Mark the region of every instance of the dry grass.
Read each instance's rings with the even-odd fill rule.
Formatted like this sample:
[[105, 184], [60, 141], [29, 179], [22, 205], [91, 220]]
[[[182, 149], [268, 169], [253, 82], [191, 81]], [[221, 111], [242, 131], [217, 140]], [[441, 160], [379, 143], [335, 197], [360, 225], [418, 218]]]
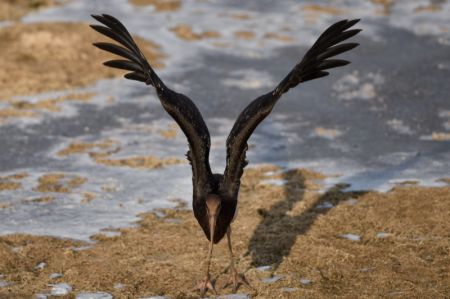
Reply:
[[0, 3], [0, 21], [9, 20], [17, 20], [31, 11], [34, 10], [46, 7], [50, 7], [56, 5], [56, 1], [52, 0], [2, 0]]
[[[161, 158], [154, 156], [135, 156], [123, 158], [112, 158], [111, 155], [120, 151], [120, 142], [113, 140], [108, 139], [90, 143], [86, 142], [75, 142], [70, 144], [65, 148], [59, 151], [57, 155], [61, 157], [77, 154], [89, 154], [90, 158], [97, 163], [102, 165], [118, 167], [125, 167], [147, 169], [153, 169], [171, 165], [187, 163], [186, 160], [172, 157], [165, 158]], [[174, 138], [176, 135], [176, 129], [171, 125], [168, 130], [161, 130], [159, 133], [166, 138]]]
[[269, 39], [277, 40], [282, 42], [289, 43], [294, 42], [294, 39], [291, 37], [287, 35], [274, 32], [269, 32], [264, 35], [264, 38]]
[[[0, 75], [0, 100], [5, 101], [16, 95], [29, 95], [49, 91], [62, 90], [89, 85], [96, 80], [104, 78], [109, 78], [122, 74], [114, 70], [103, 66], [103, 62], [112, 56], [92, 46], [92, 42], [104, 40], [100, 35], [92, 30], [86, 23], [41, 23], [39, 24], [21, 24], [0, 28], [0, 39], [2, 43], [0, 50], [0, 64], [2, 68]], [[156, 44], [137, 38], [137, 42], [141, 45], [145, 55], [155, 67], [162, 67], [163, 55]], [[47, 102], [51, 107], [53, 107], [54, 102]], [[20, 109], [18, 113], [24, 113]]]
[[6, 190], [16, 190], [20, 188], [21, 188], [21, 183], [16, 181], [23, 179], [29, 175], [25, 172], [19, 172], [21, 173], [16, 173], [11, 175], [5, 176], [1, 176], [0, 179], [0, 192]]
[[179, 129], [178, 130], [178, 125], [175, 123], [171, 123], [167, 129], [162, 129], [158, 131], [161, 136], [167, 139], [172, 139], [176, 137]]
[[144, 6], [151, 5], [155, 7], [156, 11], [165, 12], [177, 11], [181, 8], [181, 4], [182, 4], [180, 0], [130, 0], [130, 1], [133, 5]]
[[72, 155], [75, 154], [92, 153], [96, 152], [93, 150], [110, 150], [114, 147], [118, 147], [119, 143], [119, 142], [109, 139], [105, 139], [107, 140], [103, 140], [96, 142], [91, 143], [83, 142], [74, 142], [69, 145], [65, 148], [61, 150], [56, 154], [61, 157]]
[[251, 40], [255, 38], [255, 33], [251, 31], [236, 31], [235, 33], [234, 31], [234, 36], [239, 39], [246, 40]]
[[120, 167], [141, 168], [152, 169], [159, 168], [170, 165], [181, 164], [187, 163], [186, 160], [181, 159], [172, 157], [166, 158], [161, 158], [154, 156], [134, 156], [132, 157], [117, 159], [98, 157], [94, 158], [96, 162], [103, 165]]
[[85, 183], [87, 179], [79, 176], [73, 175], [68, 175], [61, 173], [50, 173], [42, 176], [38, 179], [38, 186], [34, 189], [39, 192], [47, 192], [68, 193], [73, 189], [78, 187]]
[[171, 28], [171, 31], [175, 33], [178, 38], [189, 41], [193, 41], [210, 38], [218, 38], [221, 36], [219, 32], [214, 31], [194, 32], [191, 27], [191, 26], [183, 24], [181, 24]]
[[[274, 166], [247, 170], [243, 181], [238, 217], [233, 226], [233, 248], [239, 257], [238, 270], [245, 271], [248, 279], [259, 293], [251, 298], [353, 298], [386, 297], [415, 298], [446, 298], [450, 296], [450, 222], [449, 188], [400, 187], [388, 193], [350, 193], [341, 191], [343, 186], [337, 186], [324, 194], [318, 194], [316, 180], [323, 176], [304, 170], [294, 170], [283, 174], [265, 175], [267, 171], [277, 170]], [[93, 237], [98, 242], [88, 250], [78, 251], [71, 249], [84, 244], [55, 238], [20, 235], [0, 237], [0, 272], [5, 275], [3, 279], [14, 284], [0, 289], [0, 297], [23, 298], [47, 291], [49, 283], [66, 282], [74, 287], [74, 294], [81, 291], [106, 291], [118, 298], [135, 298], [153, 295], [167, 295], [173, 298], [198, 298], [197, 293], [190, 291], [203, 274], [202, 261], [206, 255], [207, 242], [191, 212], [182, 207], [176, 210], [164, 210], [165, 217], [158, 217], [151, 213], [143, 215], [138, 227], [122, 229], [120, 236], [108, 237], [100, 234]], [[221, 290], [227, 278], [223, 271], [228, 263], [225, 241], [215, 247], [212, 270], [220, 294], [230, 293], [229, 289]], [[271, 186], [262, 181], [268, 178], [287, 180], [285, 187]], [[282, 275], [282, 279], [271, 284], [261, 282], [261, 278], [272, 274]], [[360, 242], [350, 241], [339, 236], [347, 233], [359, 234], [361, 238]], [[261, 265], [272, 265], [272, 271], [262, 272], [254, 268]], [[316, 207], [327, 202], [334, 204], [334, 209], [320, 209]], [[47, 275], [56, 272], [63, 273], [64, 277], [52, 280]], [[41, 271], [34, 268], [38, 262], [46, 262], [48, 266]], [[302, 277], [313, 281], [305, 286], [299, 281]], [[384, 238], [376, 237], [379, 232], [390, 233]], [[123, 289], [114, 289], [116, 283], [125, 284]], [[239, 292], [250, 292], [243, 286]]]

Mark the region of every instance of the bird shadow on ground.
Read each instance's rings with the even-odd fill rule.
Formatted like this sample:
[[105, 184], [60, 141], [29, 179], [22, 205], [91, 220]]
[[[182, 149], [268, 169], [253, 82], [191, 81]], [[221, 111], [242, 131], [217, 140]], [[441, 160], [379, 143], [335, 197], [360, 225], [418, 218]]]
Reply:
[[296, 203], [304, 200], [305, 184], [305, 179], [303, 175], [300, 171], [292, 170], [286, 172], [283, 177], [286, 182], [284, 189], [284, 199], [274, 204], [267, 210], [257, 210], [262, 219], [254, 231], [249, 243], [246, 255], [251, 255], [251, 266], [254, 267], [265, 265], [271, 265], [274, 272], [277, 269], [285, 257], [289, 255], [290, 251], [298, 236], [306, 233], [311, 227], [319, 216], [325, 214], [330, 211], [329, 204], [336, 205], [351, 198], [356, 198], [367, 192], [344, 192], [343, 190], [349, 186], [346, 184], [338, 184], [331, 188], [326, 192], [317, 198], [313, 204], [307, 209], [299, 215], [290, 215], [290, 212], [294, 207]]

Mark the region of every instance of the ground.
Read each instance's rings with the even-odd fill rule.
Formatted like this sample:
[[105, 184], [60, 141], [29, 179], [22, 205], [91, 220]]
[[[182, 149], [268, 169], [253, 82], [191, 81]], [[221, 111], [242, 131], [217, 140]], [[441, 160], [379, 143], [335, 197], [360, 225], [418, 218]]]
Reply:
[[[395, 297], [402, 298], [446, 298], [450, 293], [450, 257], [449, 222], [450, 212], [449, 187], [439, 188], [398, 187], [388, 193], [366, 192], [343, 192], [341, 185], [323, 194], [317, 192], [317, 183], [323, 176], [303, 169], [291, 170], [283, 173], [273, 174], [278, 168], [273, 165], [246, 170], [239, 205], [239, 216], [233, 226], [232, 240], [238, 259], [237, 268], [245, 274], [256, 293], [243, 286], [238, 292], [252, 294], [252, 298], [329, 298], [333, 296], [343, 298]], [[118, 234], [111, 237], [101, 234], [93, 236], [94, 244], [53, 238], [27, 235], [13, 235], [0, 237], [0, 272], [4, 274], [4, 279], [14, 284], [0, 290], [0, 296], [7, 298], [23, 298], [49, 291], [49, 285], [60, 282], [69, 282], [75, 293], [83, 290], [108, 292], [116, 298], [136, 298], [154, 295], [164, 295], [170, 298], [197, 298], [192, 288], [203, 276], [205, 256], [208, 244], [191, 211], [181, 205], [176, 209], [159, 210], [155, 213], [142, 214], [136, 227], [116, 230]], [[214, 250], [212, 272], [219, 294], [229, 294], [231, 289], [222, 289], [227, 279], [228, 258], [225, 239]], [[268, 179], [283, 179], [287, 181], [284, 187], [263, 183]], [[63, 277], [55, 279], [48, 278], [51, 273], [62, 273]], [[43, 270], [35, 267], [41, 262], [47, 263]]]
[[[91, 43], [106, 40], [89, 28], [92, 13], [110, 13], [123, 20], [162, 79], [171, 87], [190, 96], [202, 112], [211, 132], [211, 163], [215, 171], [224, 167], [225, 155], [224, 144], [236, 116], [254, 98], [275, 87], [322, 31], [338, 19], [364, 17], [358, 25], [365, 30], [354, 39], [362, 45], [344, 57], [353, 64], [332, 72], [330, 76], [291, 90], [249, 140], [249, 166], [244, 172], [236, 221], [232, 225], [232, 240], [238, 268], [256, 290], [241, 285], [238, 298], [450, 298], [450, 106], [448, 99], [450, 8], [448, 1], [380, 1], [284, 1], [275, 6], [266, 1], [227, 2], [160, 0], [50, 1], [5, 1], [0, 6], [0, 145], [0, 298], [30, 298], [39, 294], [50, 297], [54, 284], [66, 283], [73, 289], [61, 298], [73, 298], [84, 292], [106, 292], [117, 298], [141, 298], [160, 295], [169, 298], [199, 298], [192, 289], [202, 277], [208, 243], [191, 210], [191, 169], [184, 158], [187, 148], [186, 138], [162, 108], [150, 87], [122, 79], [123, 72], [106, 68], [101, 64], [112, 57], [93, 47]], [[230, 298], [231, 288], [222, 288], [227, 280], [228, 257], [225, 239], [214, 248], [212, 272], [220, 298]]]

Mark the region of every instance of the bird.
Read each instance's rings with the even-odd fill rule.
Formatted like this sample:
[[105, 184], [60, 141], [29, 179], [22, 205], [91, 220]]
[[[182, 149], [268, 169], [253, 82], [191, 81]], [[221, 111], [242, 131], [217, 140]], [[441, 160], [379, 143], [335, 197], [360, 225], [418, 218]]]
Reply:
[[193, 193], [192, 206], [194, 215], [209, 242], [206, 263], [205, 275], [196, 288], [202, 297], [209, 291], [217, 293], [210, 272], [211, 258], [214, 246], [226, 236], [230, 261], [228, 269], [230, 276], [227, 285], [232, 285], [234, 293], [242, 284], [252, 288], [243, 274], [237, 272], [231, 241], [231, 224], [236, 216], [240, 184], [244, 169], [248, 163], [246, 156], [248, 148], [247, 142], [256, 128], [271, 112], [277, 102], [284, 93], [301, 83], [329, 75], [328, 69], [347, 65], [350, 61], [334, 58], [334, 56], [351, 50], [358, 46], [358, 43], [342, 42], [358, 34], [361, 30], [352, 28], [360, 19], [342, 20], [333, 24], [324, 31], [303, 57], [274, 89], [252, 101], [238, 116], [226, 141], [226, 166], [223, 174], [212, 173], [209, 161], [210, 145], [210, 134], [206, 124], [198, 108], [190, 98], [169, 88], [157, 75], [125, 26], [116, 18], [107, 14], [91, 16], [101, 24], [89, 25], [97, 32], [115, 41], [115, 43], [103, 42], [93, 43], [95, 47], [121, 57], [122, 58], [104, 62], [105, 66], [128, 71], [124, 76], [127, 79], [138, 81], [153, 86], [164, 110], [175, 120], [188, 140], [188, 150], [186, 156], [190, 163], [192, 170]]

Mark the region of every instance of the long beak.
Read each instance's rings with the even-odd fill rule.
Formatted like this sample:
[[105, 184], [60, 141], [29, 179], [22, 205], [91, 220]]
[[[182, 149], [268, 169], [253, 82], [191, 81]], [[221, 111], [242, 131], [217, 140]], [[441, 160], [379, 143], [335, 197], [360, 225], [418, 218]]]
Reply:
[[214, 239], [214, 237], [215, 232], [217, 217], [217, 213], [213, 215], [210, 215], [209, 217], [210, 235], [210, 239], [212, 243]]

